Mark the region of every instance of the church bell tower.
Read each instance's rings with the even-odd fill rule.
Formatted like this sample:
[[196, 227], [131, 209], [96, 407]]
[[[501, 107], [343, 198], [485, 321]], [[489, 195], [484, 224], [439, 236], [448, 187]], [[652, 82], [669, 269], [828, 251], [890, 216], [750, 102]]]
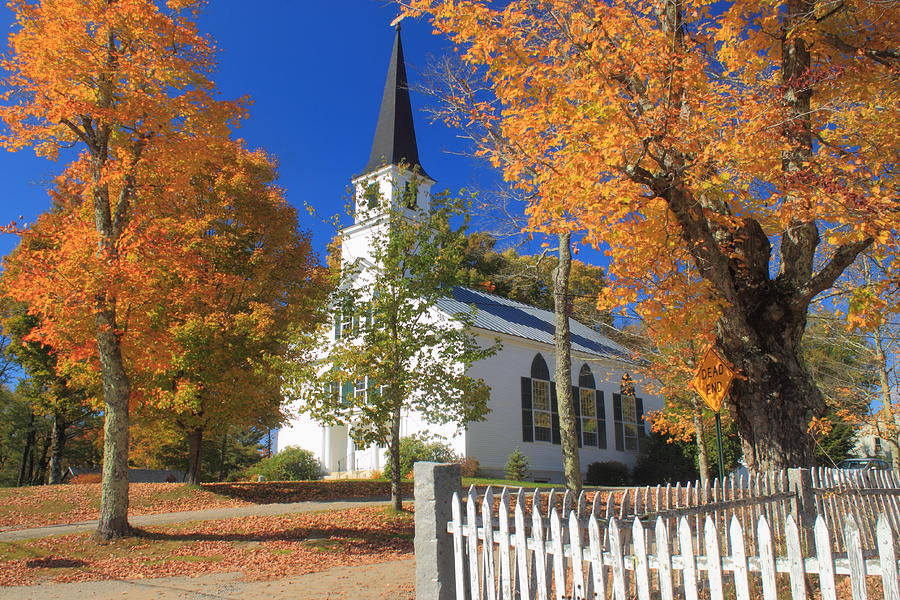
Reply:
[[354, 223], [342, 230], [342, 262], [347, 263], [358, 259], [371, 260], [370, 247], [374, 231], [384, 222], [383, 218], [389, 210], [398, 211], [412, 218], [430, 209], [431, 188], [435, 182], [425, 171], [420, 162], [416, 138], [400, 29], [397, 25], [373, 142], [369, 159], [361, 173], [352, 179], [354, 194]]

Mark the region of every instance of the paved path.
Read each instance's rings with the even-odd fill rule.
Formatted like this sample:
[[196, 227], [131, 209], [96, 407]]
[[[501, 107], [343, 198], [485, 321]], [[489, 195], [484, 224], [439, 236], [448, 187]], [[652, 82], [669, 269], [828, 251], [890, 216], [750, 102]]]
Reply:
[[[310, 501], [291, 503], [277, 503], [235, 507], [229, 507], [147, 515], [130, 516], [128, 521], [135, 527], [151, 526], [196, 521], [203, 521], [252, 516], [266, 516], [293, 513], [334, 510], [381, 505], [390, 501], [386, 497], [372, 499], [321, 501]], [[98, 525], [96, 520], [66, 524], [53, 525], [41, 527], [0, 532], [0, 542], [8, 542], [57, 535], [76, 533], [93, 530]]]
[[251, 600], [414, 600], [415, 561], [410, 559], [362, 566], [338, 567], [315, 573], [275, 580], [254, 582], [242, 581], [237, 573], [203, 575], [198, 577], [177, 577], [135, 580], [113, 580], [0, 588], [0, 600]]

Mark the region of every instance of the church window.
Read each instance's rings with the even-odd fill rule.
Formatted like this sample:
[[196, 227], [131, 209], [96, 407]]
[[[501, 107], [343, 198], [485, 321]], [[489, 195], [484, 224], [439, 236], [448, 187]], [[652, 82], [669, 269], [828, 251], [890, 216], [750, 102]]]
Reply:
[[534, 421], [535, 433], [534, 437], [536, 441], [551, 441], [551, 435], [552, 423], [550, 397], [550, 381], [532, 380], [533, 401]]
[[589, 365], [583, 364], [579, 372], [578, 385], [572, 389], [576, 419], [576, 427], [579, 439], [579, 445], [606, 448], [605, 411], [603, 392], [596, 389], [595, 379]]
[[523, 441], [530, 442], [538, 441], [549, 442], [556, 444], [560, 444], [559, 421], [555, 384], [550, 379], [549, 370], [543, 357], [539, 354], [533, 359], [530, 377], [522, 377]]
[[613, 409], [615, 426], [616, 450], [623, 451], [637, 452], [640, 448], [640, 439], [644, 435], [642, 399], [636, 396], [635, 387], [629, 375], [625, 374], [622, 379], [620, 394], [613, 394]]

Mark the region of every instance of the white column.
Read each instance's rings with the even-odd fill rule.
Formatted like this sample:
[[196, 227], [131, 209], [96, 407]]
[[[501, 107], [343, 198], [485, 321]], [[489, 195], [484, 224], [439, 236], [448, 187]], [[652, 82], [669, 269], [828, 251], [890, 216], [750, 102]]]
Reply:
[[331, 426], [322, 426], [322, 446], [321, 459], [324, 469], [329, 472], [335, 470], [332, 464], [331, 447]]
[[346, 471], [352, 471], [356, 470], [355, 450], [355, 446], [352, 438], [351, 433], [349, 425], [347, 429], [346, 462]]

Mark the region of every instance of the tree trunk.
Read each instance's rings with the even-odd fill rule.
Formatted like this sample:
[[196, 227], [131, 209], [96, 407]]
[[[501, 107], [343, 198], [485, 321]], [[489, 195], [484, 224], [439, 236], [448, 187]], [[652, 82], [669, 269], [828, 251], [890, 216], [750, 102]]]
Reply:
[[393, 509], [397, 511], [402, 511], [402, 489], [401, 482], [404, 474], [401, 473], [400, 436], [401, 406], [400, 402], [395, 402], [395, 407], [391, 417], [391, 433], [389, 447], [391, 470], [391, 504]]
[[563, 469], [567, 488], [576, 498], [582, 489], [582, 482], [574, 400], [572, 396], [571, 355], [571, 340], [569, 324], [569, 279], [571, 267], [571, 233], [565, 232], [558, 234], [558, 263], [553, 276], [555, 328], [554, 338], [555, 348], [555, 375], [560, 425], [560, 434], [563, 457]]
[[698, 452], [698, 467], [700, 478], [702, 483], [706, 483], [709, 477], [709, 459], [705, 430], [702, 418], [702, 414], [695, 414], [693, 418], [693, 425], [695, 434], [695, 438]]
[[32, 475], [32, 485], [43, 485], [47, 480], [48, 456], [51, 444], [51, 437], [44, 434], [42, 442], [40, 455], [36, 462], [36, 467]]
[[33, 457], [36, 433], [34, 424], [35, 418], [33, 411], [30, 414], [28, 428], [25, 441], [25, 447], [23, 451], [17, 482], [17, 487], [21, 487], [30, 483], [33, 464]]
[[[808, 426], [813, 417], [823, 417], [825, 412], [825, 401], [799, 356], [799, 342], [805, 325], [806, 317], [805, 310], [789, 321], [787, 317], [781, 320], [763, 320], [755, 332], [757, 345], [745, 344], [738, 335], [728, 332], [727, 327], [720, 327], [719, 344], [728, 360], [739, 370], [740, 377], [736, 377], [732, 384], [729, 407], [742, 441], [744, 459], [749, 468], [754, 471], [813, 466], [815, 462], [814, 440], [808, 431]], [[727, 324], [727, 318], [722, 318], [719, 325]]]
[[127, 536], [131, 531], [127, 518], [129, 500], [128, 493], [129, 402], [130, 398], [130, 381], [125, 371], [121, 353], [120, 341], [118, 337], [114, 309], [107, 308], [98, 312], [96, 317], [97, 337], [105, 404], [104, 439], [104, 449], [102, 474], [101, 502], [98, 526], [95, 536], [98, 540], [104, 541]]
[[62, 483], [62, 458], [66, 440], [66, 431], [67, 425], [60, 414], [55, 414], [53, 420], [51, 434], [51, 452], [49, 466], [49, 474], [48, 483], [52, 485]]
[[199, 485], [200, 481], [201, 467], [201, 448], [204, 430], [198, 426], [187, 431], [187, 435], [189, 447], [188, 466], [188, 470], [186, 476], [186, 483], [193, 485]]
[[[879, 327], [875, 332], [874, 336], [876, 358], [879, 380], [880, 392], [886, 424], [884, 430], [886, 435], [880, 436], [891, 448], [891, 461], [893, 469], [900, 469], [900, 443], [898, 443], [898, 434], [900, 427], [892, 402], [891, 391], [887, 367], [887, 360], [882, 337], [882, 332]], [[880, 433], [881, 427], [876, 427], [876, 433]]]

